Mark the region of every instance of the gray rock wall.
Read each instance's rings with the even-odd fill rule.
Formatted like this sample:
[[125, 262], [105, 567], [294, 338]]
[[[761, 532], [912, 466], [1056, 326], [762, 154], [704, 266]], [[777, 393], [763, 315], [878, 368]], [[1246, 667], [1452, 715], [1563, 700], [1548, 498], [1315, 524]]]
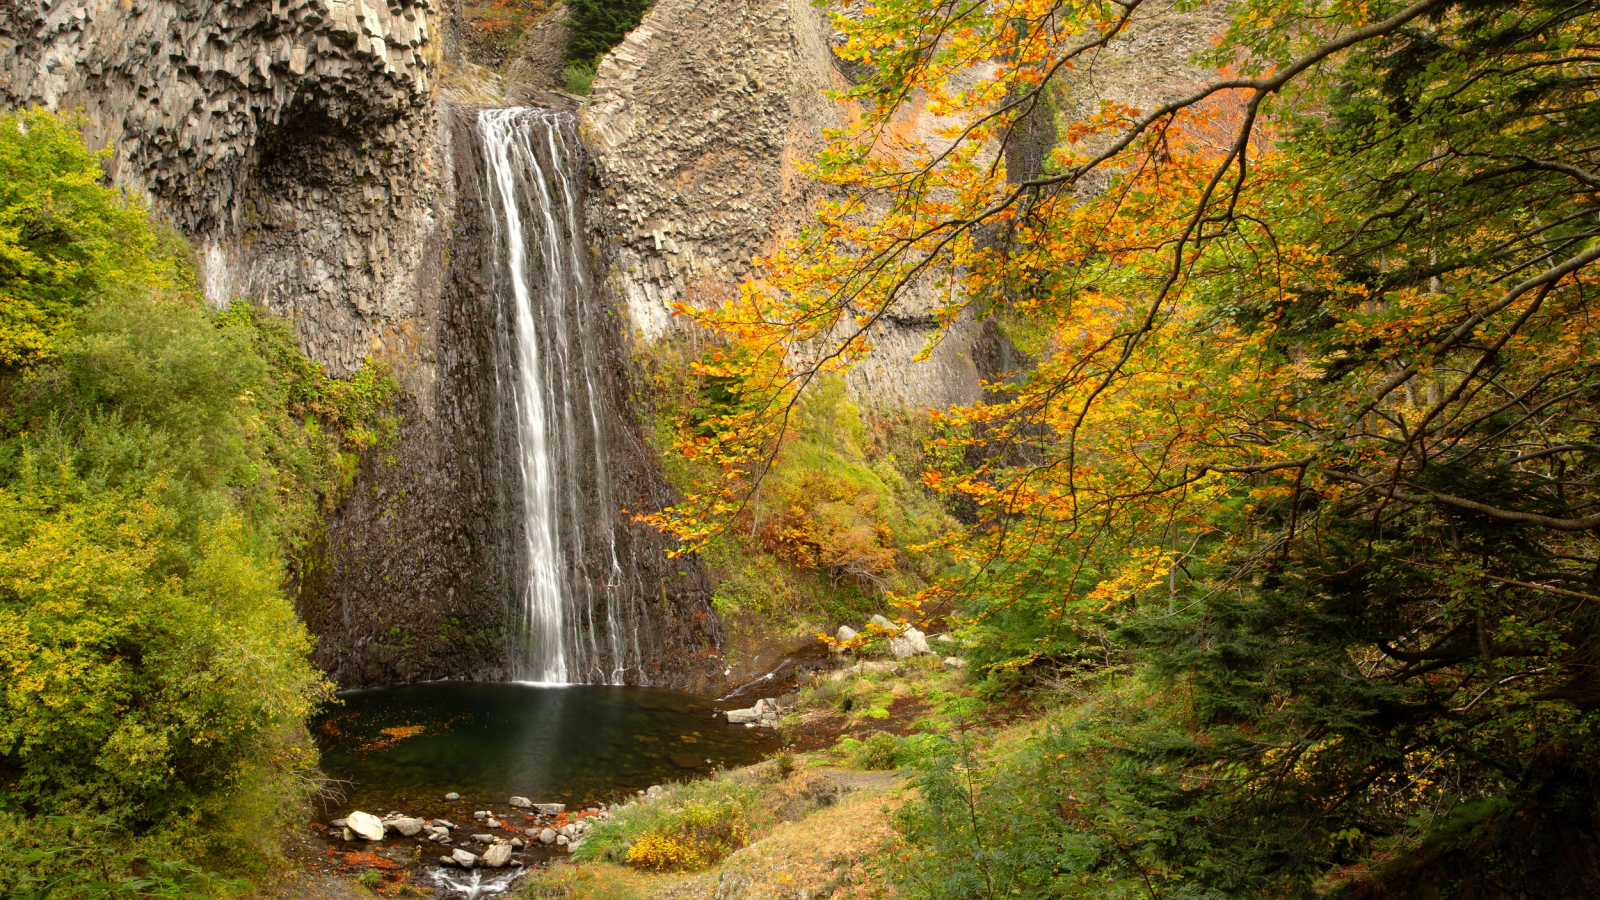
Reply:
[[276, 311], [292, 315], [303, 346], [338, 375], [354, 370], [368, 354], [381, 354], [403, 339], [400, 322], [415, 315], [423, 246], [437, 224], [434, 93], [437, 64], [435, 0], [19, 0], [0, 9], [0, 102], [84, 112], [89, 143], [112, 148], [108, 174], [143, 197], [203, 248], [207, 293], [215, 304], [251, 294]]
[[[671, 314], [671, 304], [709, 305], [734, 294], [751, 272], [751, 257], [772, 251], [796, 231], [824, 190], [800, 171], [822, 147], [821, 129], [841, 124], [840, 111], [821, 91], [849, 86], [831, 51], [832, 30], [807, 0], [659, 0], [636, 29], [600, 64], [592, 97], [583, 111], [584, 135], [594, 157], [590, 216], [606, 289], [628, 313], [637, 338], [647, 344], [680, 333], [686, 325]], [[976, 322], [962, 321], [926, 362], [912, 362], [934, 331], [929, 319], [913, 310], [874, 331], [875, 353], [849, 377], [854, 393], [870, 404], [938, 406], [978, 399], [978, 374], [969, 352], [981, 330]], [[919, 110], [911, 110], [912, 127], [932, 135]], [[920, 297], [914, 306], [931, 308], [936, 298]]]

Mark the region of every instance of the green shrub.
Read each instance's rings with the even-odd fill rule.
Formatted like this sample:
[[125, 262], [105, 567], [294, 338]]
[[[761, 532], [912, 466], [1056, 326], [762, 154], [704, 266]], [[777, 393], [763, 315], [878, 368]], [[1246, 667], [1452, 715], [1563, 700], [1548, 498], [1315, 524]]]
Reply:
[[838, 743], [836, 751], [842, 754], [847, 764], [854, 768], [873, 770], [892, 770], [917, 765], [926, 759], [943, 751], [944, 743], [938, 736], [924, 734], [901, 736], [880, 732], [868, 736], [865, 740], [846, 738]]
[[74, 313], [105, 292], [130, 293], [159, 289], [172, 283], [172, 261], [156, 251], [157, 238], [142, 210], [103, 186], [98, 154], [86, 153], [73, 120], [33, 110], [0, 114], [0, 373], [51, 358], [76, 324]]
[[596, 73], [593, 65], [586, 63], [573, 63], [566, 66], [563, 71], [564, 86], [567, 93], [582, 96], [591, 94], [592, 84]]
[[[156, 882], [197, 883], [207, 867], [233, 873], [259, 872], [309, 790], [315, 751], [303, 724], [330, 689], [309, 663], [310, 638], [284, 594], [285, 554], [301, 544], [337, 491], [352, 448], [381, 442], [391, 384], [380, 371], [336, 382], [298, 355], [285, 327], [243, 305], [213, 316], [193, 285], [193, 259], [181, 239], [152, 226], [137, 205], [86, 179], [94, 156], [68, 145], [69, 124], [31, 112], [24, 132], [15, 117], [0, 117], [0, 183], [14, 196], [57, 196], [16, 182], [66, 183], [72, 202], [32, 206], [114, 222], [118, 240], [93, 224], [51, 236], [47, 253], [69, 277], [51, 297], [36, 293], [25, 323], [48, 342], [19, 338], [12, 347], [32, 347], [22, 365], [0, 363], [0, 896], [76, 897], [150, 880], [149, 896], [178, 896]], [[0, 250], [0, 285], [17, 270], [4, 268], [36, 250], [12, 242]]]

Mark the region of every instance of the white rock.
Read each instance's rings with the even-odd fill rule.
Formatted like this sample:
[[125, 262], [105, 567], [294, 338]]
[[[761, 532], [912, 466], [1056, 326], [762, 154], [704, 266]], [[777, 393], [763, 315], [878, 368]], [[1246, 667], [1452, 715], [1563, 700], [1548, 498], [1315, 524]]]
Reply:
[[511, 859], [513, 848], [508, 842], [492, 845], [483, 855], [481, 861], [484, 866], [497, 868], [505, 866]]
[[359, 810], [350, 814], [347, 821], [350, 830], [364, 839], [376, 841], [383, 839], [385, 830], [383, 822], [374, 815]]
[[731, 724], [744, 724], [756, 721], [760, 715], [754, 707], [747, 709], [742, 709], [730, 710], [726, 712], [727, 721]]
[[516, 808], [530, 808], [534, 805], [528, 798], [519, 796], [512, 796], [509, 801], [509, 805]]
[[945, 668], [954, 670], [965, 669], [968, 664], [966, 660], [953, 656], [943, 658], [943, 664]]
[[457, 848], [452, 851], [451, 857], [455, 860], [457, 864], [464, 868], [471, 868], [477, 863], [478, 857], [474, 854], [461, 848]]
[[548, 816], [553, 816], [561, 814], [565, 809], [565, 805], [560, 803], [540, 803], [532, 805], [532, 809], [538, 814]]
[[447, 801], [456, 801], [460, 799], [460, 794], [455, 792], [450, 792], [445, 795], [444, 798]]
[[848, 642], [853, 640], [859, 636], [859, 632], [849, 626], [845, 625], [839, 627], [835, 635], [837, 640], [842, 643]]
[[890, 638], [888, 642], [890, 653], [897, 659], [904, 659], [917, 655], [928, 654], [932, 652], [928, 645], [925, 634], [916, 628], [908, 628], [899, 635]]
[[570, 842], [569, 838], [563, 835], [558, 835], [556, 842], [558, 846], [568, 846]]
[[543, 828], [538, 836], [541, 843], [548, 845], [555, 843], [558, 836], [557, 832], [553, 829], [549, 828]]

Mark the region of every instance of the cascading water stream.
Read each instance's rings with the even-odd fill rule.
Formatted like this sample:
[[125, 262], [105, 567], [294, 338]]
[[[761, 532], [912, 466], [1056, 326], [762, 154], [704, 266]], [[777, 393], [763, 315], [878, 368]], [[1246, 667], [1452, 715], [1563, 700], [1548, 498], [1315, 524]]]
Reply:
[[526, 570], [526, 587], [514, 608], [509, 659], [512, 680], [552, 683], [595, 682], [621, 683], [640, 666], [638, 580], [626, 576], [617, 548], [617, 518], [607, 461], [610, 429], [616, 415], [603, 388], [602, 349], [584, 255], [576, 169], [581, 157], [572, 115], [522, 108], [482, 110], [478, 122], [486, 162], [488, 210], [495, 240], [493, 282], [502, 317], [503, 390], [514, 409]]

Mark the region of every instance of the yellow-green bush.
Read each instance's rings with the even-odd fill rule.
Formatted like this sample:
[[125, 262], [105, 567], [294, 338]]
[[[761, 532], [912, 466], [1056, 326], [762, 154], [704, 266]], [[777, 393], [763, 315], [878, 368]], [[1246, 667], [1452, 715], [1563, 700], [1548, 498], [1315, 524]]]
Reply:
[[[0, 837], [0, 896], [71, 897], [128, 893], [162, 870], [188, 885], [202, 867], [242, 874], [260, 870], [307, 789], [315, 752], [303, 724], [329, 687], [308, 662], [310, 639], [284, 593], [285, 557], [339, 487], [341, 431], [380, 433], [378, 411], [391, 388], [381, 377], [334, 385], [294, 351], [283, 327], [242, 306], [221, 317], [210, 312], [193, 285], [193, 259], [182, 240], [152, 226], [141, 208], [88, 176], [99, 171], [68, 125], [41, 112], [0, 118], [0, 323], [0, 386]], [[38, 288], [18, 288], [41, 265], [60, 276]], [[98, 216], [112, 224], [73, 226]]]
[[657, 871], [691, 871], [705, 868], [744, 846], [748, 835], [744, 820], [744, 811], [735, 803], [691, 800], [660, 818], [631, 844], [625, 860], [636, 867]]

